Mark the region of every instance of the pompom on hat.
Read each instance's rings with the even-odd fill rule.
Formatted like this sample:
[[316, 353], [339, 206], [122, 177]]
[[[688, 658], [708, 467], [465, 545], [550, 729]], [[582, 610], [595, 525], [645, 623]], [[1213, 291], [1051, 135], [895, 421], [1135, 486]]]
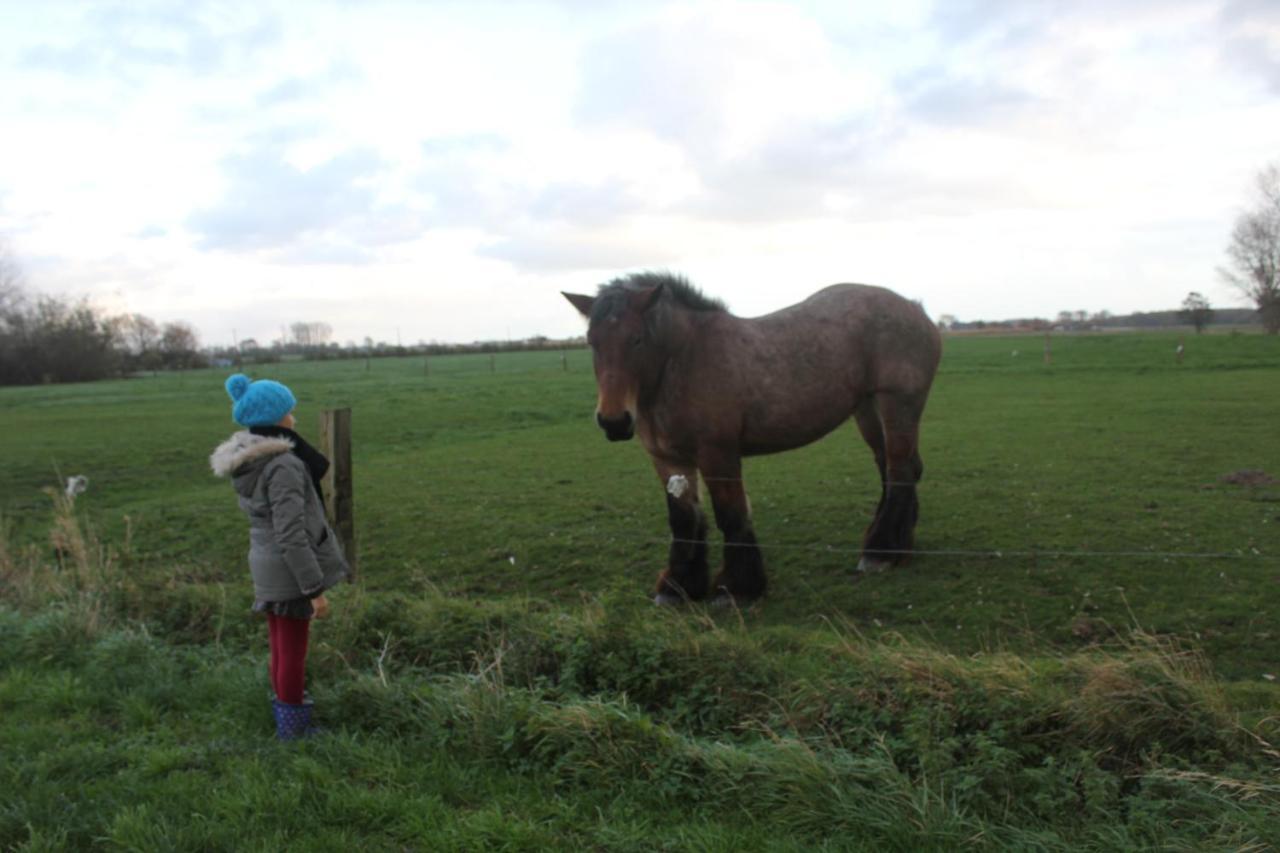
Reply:
[[251, 381], [247, 376], [238, 373], [227, 378], [225, 388], [234, 404], [232, 414], [234, 422], [246, 427], [275, 425], [296, 407], [296, 398], [287, 386], [272, 380]]

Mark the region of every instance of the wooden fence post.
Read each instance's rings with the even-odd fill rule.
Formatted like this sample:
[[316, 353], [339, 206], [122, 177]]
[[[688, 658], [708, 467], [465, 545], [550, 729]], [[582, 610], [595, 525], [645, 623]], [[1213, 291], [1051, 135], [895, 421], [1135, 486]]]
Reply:
[[353, 484], [351, 454], [351, 408], [321, 411], [320, 436], [320, 449], [330, 461], [330, 466], [322, 482], [326, 498], [326, 510], [327, 520], [341, 541], [346, 559], [351, 569], [351, 581], [357, 577], [356, 549], [353, 506]]

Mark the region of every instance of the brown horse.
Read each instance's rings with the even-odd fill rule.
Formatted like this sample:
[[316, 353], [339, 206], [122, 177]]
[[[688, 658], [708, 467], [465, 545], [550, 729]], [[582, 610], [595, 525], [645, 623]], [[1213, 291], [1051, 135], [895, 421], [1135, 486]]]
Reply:
[[[941, 354], [940, 334], [919, 306], [880, 286], [835, 284], [788, 308], [752, 320], [732, 316], [721, 302], [705, 297], [681, 277], [643, 272], [601, 285], [596, 296], [563, 294], [587, 318], [598, 391], [596, 422], [612, 442], [639, 435], [667, 489], [668, 518], [672, 534], [667, 568], [659, 575], [655, 600], [662, 605], [702, 599], [749, 601], [764, 595], [767, 580], [741, 475], [741, 457], [793, 449], [823, 437], [852, 416], [874, 454], [882, 483], [880, 503], [864, 538], [858, 571], [878, 570], [904, 561], [911, 551], [918, 510], [916, 487], [924, 469], [918, 450], [919, 423]], [[707, 523], [699, 502], [698, 473], [710, 494], [716, 522], [724, 537], [723, 570], [709, 583], [707, 561]]]

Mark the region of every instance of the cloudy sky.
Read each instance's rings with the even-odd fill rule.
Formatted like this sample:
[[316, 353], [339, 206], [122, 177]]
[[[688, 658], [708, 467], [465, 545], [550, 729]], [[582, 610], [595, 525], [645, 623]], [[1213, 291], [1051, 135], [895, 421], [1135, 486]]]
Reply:
[[105, 309], [193, 322], [205, 343], [273, 337], [293, 321], [327, 321], [339, 340], [453, 340], [580, 334], [583, 325], [558, 291], [583, 291], [623, 272], [656, 267], [681, 272], [742, 315], [764, 314], [837, 280], [880, 283], [961, 319], [1171, 308], [1196, 289], [1218, 305], [1243, 304], [1215, 277], [1232, 221], [1249, 200], [1253, 174], [1280, 157], [1280, 3], [1270, 0], [835, 2], [283, 2], [87, 2], [0, 0], [0, 233], [34, 290], [86, 296]]

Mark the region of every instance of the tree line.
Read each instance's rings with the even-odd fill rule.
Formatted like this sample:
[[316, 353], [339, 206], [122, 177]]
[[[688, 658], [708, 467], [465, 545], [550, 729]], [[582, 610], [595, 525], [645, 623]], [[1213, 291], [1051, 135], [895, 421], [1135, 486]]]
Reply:
[[[275, 340], [266, 346], [248, 337], [231, 347], [212, 347], [205, 351], [214, 362], [220, 364], [271, 363], [286, 359], [316, 360], [389, 358], [413, 356], [434, 356], [539, 351], [557, 351], [586, 348], [585, 336], [563, 339], [555, 339], [540, 335], [522, 339], [477, 341], [468, 343], [420, 342], [413, 344], [395, 344], [366, 337], [362, 342], [349, 341], [343, 344], [331, 341], [320, 343], [303, 343], [296, 336]], [[290, 331], [296, 325], [316, 326], [316, 323], [290, 325]]]
[[25, 385], [58, 382], [77, 382], [124, 376], [140, 371], [199, 367], [208, 364], [193, 326], [182, 321], [161, 324], [141, 314], [104, 315], [84, 300], [28, 293], [23, 284], [21, 270], [6, 249], [0, 245], [0, 385]]
[[1105, 310], [1093, 312], [1081, 310], [1058, 312], [1056, 319], [1033, 317], [994, 321], [979, 320], [965, 321], [948, 314], [939, 318], [939, 325], [947, 331], [973, 331], [994, 330], [1026, 332], [1119, 330], [1126, 329], [1163, 329], [1192, 326], [1198, 334], [1214, 323], [1238, 326], [1250, 325], [1258, 321], [1260, 312], [1251, 308], [1213, 308], [1203, 295], [1193, 291], [1187, 295], [1179, 309], [1115, 314]]

